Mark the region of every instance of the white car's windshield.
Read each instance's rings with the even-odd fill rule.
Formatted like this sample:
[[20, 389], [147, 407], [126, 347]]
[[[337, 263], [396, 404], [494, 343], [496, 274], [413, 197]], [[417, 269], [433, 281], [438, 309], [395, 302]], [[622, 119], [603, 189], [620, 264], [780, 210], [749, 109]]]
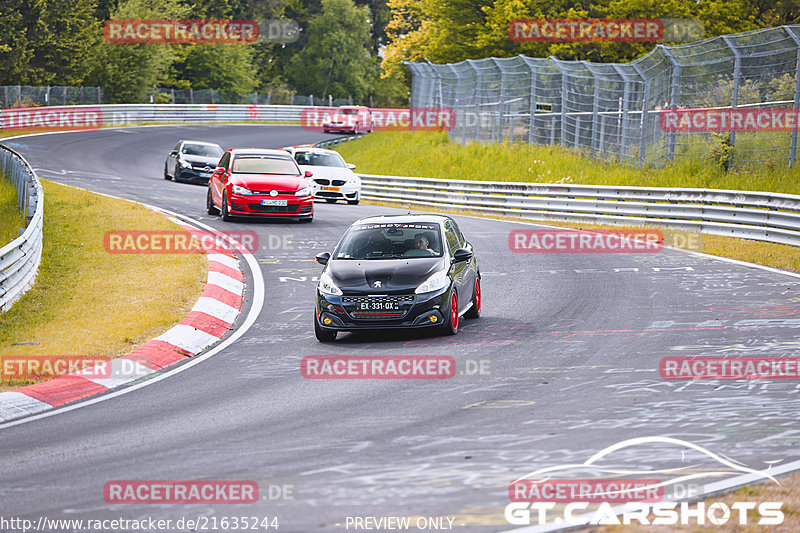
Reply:
[[377, 224], [360, 224], [351, 227], [343, 239], [335, 254], [335, 259], [402, 259], [424, 257], [442, 257], [442, 246], [440, 238], [439, 224], [431, 223], [400, 224], [396, 223], [379, 223]]
[[297, 152], [295, 155], [296, 162], [300, 165], [332, 167], [342, 168], [346, 166], [345, 163], [339, 155], [335, 154], [314, 153], [308, 152]]

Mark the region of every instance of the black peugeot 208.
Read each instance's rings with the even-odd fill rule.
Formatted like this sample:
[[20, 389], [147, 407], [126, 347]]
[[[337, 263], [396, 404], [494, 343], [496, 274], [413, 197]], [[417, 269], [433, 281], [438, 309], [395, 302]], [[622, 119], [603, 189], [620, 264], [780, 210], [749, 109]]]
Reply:
[[436, 327], [448, 334], [457, 334], [461, 315], [476, 319], [480, 315], [481, 303], [480, 270], [472, 246], [465, 238], [452, 218], [444, 215], [395, 215], [364, 218], [354, 222], [345, 233], [332, 253], [320, 253], [315, 259], [324, 266], [317, 285], [314, 326], [318, 341], [334, 341], [339, 331], [346, 331]]

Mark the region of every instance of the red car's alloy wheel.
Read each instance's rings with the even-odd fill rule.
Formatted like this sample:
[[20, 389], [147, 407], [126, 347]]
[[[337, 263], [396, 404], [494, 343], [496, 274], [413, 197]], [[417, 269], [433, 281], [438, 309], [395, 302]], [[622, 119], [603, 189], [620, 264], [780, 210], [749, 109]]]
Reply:
[[459, 322], [459, 316], [457, 296], [454, 289], [451, 298], [451, 319], [452, 329], [457, 333]]

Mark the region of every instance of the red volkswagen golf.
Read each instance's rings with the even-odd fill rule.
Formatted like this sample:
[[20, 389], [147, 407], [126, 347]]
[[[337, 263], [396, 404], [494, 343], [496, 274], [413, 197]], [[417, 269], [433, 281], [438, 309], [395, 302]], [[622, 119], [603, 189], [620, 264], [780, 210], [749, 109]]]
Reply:
[[220, 214], [223, 220], [228, 221], [237, 216], [268, 216], [293, 217], [301, 221], [310, 222], [313, 218], [313, 188], [309, 179], [312, 175], [311, 171], [302, 172], [290, 154], [282, 150], [274, 150], [251, 148], [245, 149], [239, 148], [226, 151], [220, 160], [210, 179], [207, 195], [207, 213], [212, 214]]

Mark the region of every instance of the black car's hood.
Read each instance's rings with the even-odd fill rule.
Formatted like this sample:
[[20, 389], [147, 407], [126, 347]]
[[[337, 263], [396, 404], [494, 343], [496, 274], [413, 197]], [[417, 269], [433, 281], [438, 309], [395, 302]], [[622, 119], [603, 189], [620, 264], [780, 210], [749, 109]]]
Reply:
[[414, 290], [435, 272], [445, 267], [445, 258], [441, 257], [427, 258], [357, 260], [347, 259], [330, 260], [327, 271], [335, 283], [342, 291], [363, 292], [373, 294]]
[[198, 163], [205, 163], [213, 169], [215, 168], [221, 157], [205, 156], [194, 155], [182, 154], [181, 159], [188, 162], [197, 164]]

